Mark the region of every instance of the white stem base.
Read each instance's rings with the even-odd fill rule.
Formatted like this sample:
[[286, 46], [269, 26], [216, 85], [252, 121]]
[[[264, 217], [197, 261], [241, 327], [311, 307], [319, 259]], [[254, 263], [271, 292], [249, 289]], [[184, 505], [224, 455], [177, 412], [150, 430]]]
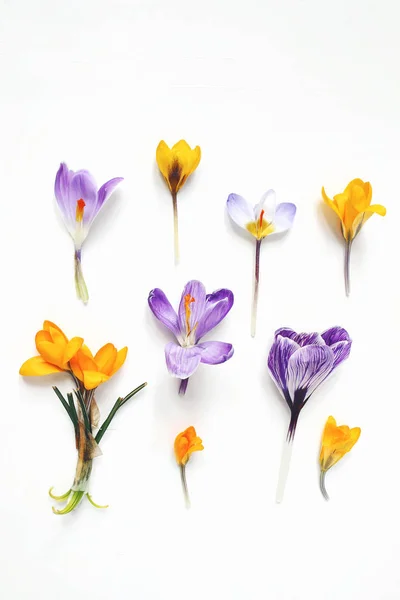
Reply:
[[279, 473], [278, 482], [276, 493], [276, 503], [281, 503], [283, 499], [286, 483], [289, 471], [290, 464], [292, 453], [293, 441], [285, 441], [282, 450], [280, 469]]

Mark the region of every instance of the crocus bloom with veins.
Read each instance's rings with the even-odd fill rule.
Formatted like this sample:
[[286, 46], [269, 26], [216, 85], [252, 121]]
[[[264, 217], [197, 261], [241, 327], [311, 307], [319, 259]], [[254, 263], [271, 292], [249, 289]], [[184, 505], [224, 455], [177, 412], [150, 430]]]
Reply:
[[202, 451], [204, 448], [201, 438], [197, 436], [196, 430], [192, 425], [183, 432], [178, 435], [175, 440], [174, 445], [175, 458], [180, 468], [182, 484], [187, 508], [190, 504], [186, 478], [186, 465], [192, 453], [198, 451]]
[[109, 180], [98, 189], [95, 180], [87, 170], [71, 171], [65, 163], [61, 163], [55, 179], [55, 196], [66, 227], [74, 242], [75, 248], [75, 284], [78, 297], [86, 304], [89, 297], [81, 266], [81, 254], [82, 246], [89, 232], [92, 223], [106, 201], [111, 195], [123, 178], [119, 177]]
[[320, 488], [325, 499], [329, 499], [325, 486], [325, 478], [326, 472], [340, 460], [346, 454], [351, 450], [358, 440], [361, 433], [361, 428], [357, 427], [351, 429], [346, 425], [337, 426], [334, 417], [330, 416], [326, 423], [323, 434], [320, 455]]
[[352, 342], [347, 331], [340, 327], [333, 327], [320, 334], [315, 332], [309, 333], [297, 333], [291, 329], [285, 328], [278, 329], [275, 333], [275, 338], [268, 357], [268, 367], [270, 374], [290, 409], [291, 415], [284, 452], [282, 457], [281, 470], [278, 484], [277, 497], [278, 502], [282, 501], [289, 465], [292, 445], [300, 412], [312, 394], [323, 381], [332, 373], [335, 368], [349, 356]]
[[[75, 433], [75, 443], [78, 454], [78, 458], [73, 485], [65, 494], [56, 497], [50, 489], [49, 495], [57, 501], [66, 502], [66, 506], [61, 510], [53, 509], [53, 513], [63, 515], [69, 513], [77, 507], [85, 495], [96, 508], [105, 508], [95, 504], [87, 490], [92, 469], [93, 459], [101, 454], [99, 444], [116, 413], [127, 402], [148, 384], [144, 383], [124, 397], [119, 397], [101, 427], [99, 427], [100, 413], [95, 398], [95, 391], [98, 386], [111, 378], [124, 363], [127, 352], [126, 347], [119, 351], [111, 343], [105, 344], [94, 357], [87, 346], [83, 344], [83, 338], [75, 337], [69, 340], [60, 328], [50, 321], [44, 321], [43, 328], [36, 334], [35, 341], [39, 355], [28, 360], [20, 367], [20, 374], [24, 376], [40, 376], [63, 372], [67, 373], [73, 378], [75, 399], [72, 393], [67, 394], [67, 400], [55, 386], [53, 389], [72, 422]], [[94, 436], [94, 429], [98, 430]]]
[[199, 164], [201, 157], [201, 150], [198, 145], [192, 150], [185, 140], [180, 140], [171, 148], [162, 140], [159, 144], [156, 151], [156, 160], [159, 168], [168, 186], [171, 193], [173, 203], [174, 225], [174, 239], [175, 263], [179, 263], [179, 246], [178, 223], [177, 195], [189, 176], [195, 171]]
[[353, 241], [360, 231], [365, 222], [374, 214], [382, 216], [386, 216], [386, 208], [380, 204], [371, 205], [372, 195], [372, 189], [371, 184], [360, 179], [353, 179], [347, 186], [343, 192], [334, 196], [332, 201], [327, 195], [324, 188], [322, 188], [322, 195], [325, 202], [338, 216], [340, 220], [342, 234], [346, 243], [345, 250], [345, 280], [346, 294], [350, 295], [350, 284], [349, 267], [351, 246]]
[[236, 194], [230, 194], [227, 201], [227, 207], [228, 213], [232, 220], [240, 227], [248, 231], [256, 240], [254, 288], [251, 328], [251, 335], [255, 337], [256, 326], [260, 263], [260, 253], [261, 243], [264, 238], [273, 234], [285, 232], [291, 228], [296, 212], [296, 206], [291, 203], [286, 203], [276, 204], [276, 195], [274, 190], [268, 190], [262, 197], [259, 203], [253, 206], [241, 196]]
[[170, 374], [182, 380], [180, 387], [180, 394], [185, 393], [189, 377], [194, 373], [200, 363], [211, 364], [220, 364], [231, 358], [233, 354], [232, 344], [214, 341], [200, 341], [204, 336], [222, 321], [232, 307], [234, 299], [232, 291], [225, 289], [221, 289], [207, 295], [204, 286], [200, 281], [192, 280], [187, 283], [183, 291], [177, 314], [161, 289], [155, 288], [150, 292], [148, 300], [149, 306], [156, 318], [175, 335], [177, 342], [171, 342], [166, 345], [165, 352], [167, 367]]

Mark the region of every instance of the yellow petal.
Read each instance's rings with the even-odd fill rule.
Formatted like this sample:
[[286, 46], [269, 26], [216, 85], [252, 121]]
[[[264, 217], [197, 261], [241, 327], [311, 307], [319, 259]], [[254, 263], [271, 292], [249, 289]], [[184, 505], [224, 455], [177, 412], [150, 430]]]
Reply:
[[85, 344], [83, 344], [81, 348], [81, 352], [86, 356], [93, 358], [93, 355], [91, 351], [87, 345]]
[[327, 195], [323, 187], [321, 191], [322, 196], [324, 201], [338, 216], [342, 221], [342, 216], [336, 203], [331, 200]]
[[73, 337], [68, 343], [64, 351], [63, 360], [64, 364], [68, 363], [71, 359], [78, 351], [81, 347], [83, 343], [83, 338], [77, 337]]
[[57, 330], [63, 337], [66, 344], [69, 341], [63, 332], [57, 325], [50, 321], [46, 320], [45, 320], [43, 324], [43, 329], [50, 332], [50, 328]]
[[64, 365], [63, 358], [63, 352], [64, 348], [55, 344], [51, 342], [44, 341], [37, 343], [37, 349], [43, 358], [48, 362], [61, 368], [62, 369]]
[[169, 168], [172, 161], [172, 152], [166, 143], [162, 140], [158, 145], [156, 152], [156, 160], [159, 168], [162, 174], [167, 181], [168, 179]]
[[121, 367], [124, 363], [126, 359], [128, 349], [126, 346], [117, 352], [117, 354], [110, 376], [115, 374]]
[[102, 383], [108, 381], [110, 377], [104, 374], [97, 371], [83, 371], [83, 380], [84, 386], [86, 390], [90, 390], [96, 388]]
[[106, 343], [96, 354], [94, 360], [97, 366], [98, 370], [106, 374], [109, 374], [115, 362], [117, 355], [117, 351], [114, 345], [110, 343]]
[[354, 220], [352, 226], [351, 232], [352, 240], [358, 234], [362, 227], [369, 219], [373, 214], [377, 214], [381, 216], [386, 216], [386, 208], [381, 205], [371, 205], [362, 213], [359, 214]]
[[62, 372], [62, 370], [56, 366], [47, 362], [40, 356], [36, 356], [27, 360], [21, 367], [19, 373], [24, 376], [41, 376], [50, 374], [55, 373]]
[[52, 342], [52, 339], [50, 334], [49, 331], [43, 330], [39, 330], [41, 331], [38, 331], [35, 337], [35, 343], [37, 350], [38, 343], [45, 341], [50, 342]]

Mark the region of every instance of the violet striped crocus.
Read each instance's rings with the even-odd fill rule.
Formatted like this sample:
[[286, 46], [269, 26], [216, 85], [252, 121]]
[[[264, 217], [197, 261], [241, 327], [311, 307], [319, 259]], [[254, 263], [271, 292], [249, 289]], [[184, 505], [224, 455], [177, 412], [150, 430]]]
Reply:
[[260, 262], [260, 255], [261, 243], [264, 238], [273, 234], [285, 232], [291, 228], [297, 210], [295, 205], [291, 203], [286, 203], [276, 204], [276, 195], [274, 190], [269, 189], [262, 197], [259, 203], [253, 206], [241, 196], [233, 193], [228, 196], [227, 203], [227, 211], [232, 220], [240, 227], [247, 230], [256, 240], [254, 282], [253, 300], [251, 322], [251, 334], [253, 338], [256, 332], [256, 328], [258, 297]]
[[289, 468], [293, 441], [300, 412], [310, 397], [317, 388], [334, 370], [342, 362], [349, 356], [352, 342], [347, 331], [341, 327], [332, 327], [321, 334], [315, 333], [297, 333], [289, 328], [278, 329], [275, 333], [275, 338], [268, 357], [268, 368], [271, 376], [286, 402], [290, 410], [291, 414], [286, 440], [283, 451], [276, 497], [277, 503], [282, 501]]
[[201, 341], [203, 337], [223, 320], [232, 307], [234, 300], [233, 293], [227, 289], [220, 289], [210, 294], [206, 294], [205, 286], [199, 281], [193, 280], [187, 283], [183, 290], [179, 306], [178, 313], [176, 313], [163, 291], [157, 287], [150, 292], [148, 299], [149, 307], [157, 319], [175, 335], [177, 341], [168, 343], [165, 348], [166, 363], [169, 373], [181, 380], [179, 394], [185, 394], [189, 378], [196, 370], [200, 363], [213, 365], [222, 363], [230, 359], [234, 353], [232, 344], [218, 341]]
[[113, 178], [105, 183], [98, 189], [95, 180], [87, 170], [71, 171], [65, 163], [61, 163], [55, 179], [55, 197], [66, 227], [74, 242], [75, 248], [75, 284], [78, 297], [86, 304], [89, 298], [86, 284], [83, 275], [81, 263], [81, 256], [82, 246], [89, 232], [92, 223], [106, 201], [111, 195], [116, 187], [123, 179], [122, 177]]

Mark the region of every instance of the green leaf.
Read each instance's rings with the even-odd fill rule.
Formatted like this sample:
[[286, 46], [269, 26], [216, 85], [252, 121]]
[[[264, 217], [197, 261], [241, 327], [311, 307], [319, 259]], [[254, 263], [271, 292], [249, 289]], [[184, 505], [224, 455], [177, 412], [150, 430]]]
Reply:
[[77, 419], [75, 422], [75, 418], [71, 410], [70, 406], [65, 399], [59, 390], [56, 386], [53, 386], [53, 389], [68, 414], [75, 428], [77, 423]]
[[82, 412], [85, 428], [90, 434], [91, 432], [91, 427], [89, 418], [87, 412], [82, 394], [79, 390], [74, 390], [75, 394], [77, 398]]

